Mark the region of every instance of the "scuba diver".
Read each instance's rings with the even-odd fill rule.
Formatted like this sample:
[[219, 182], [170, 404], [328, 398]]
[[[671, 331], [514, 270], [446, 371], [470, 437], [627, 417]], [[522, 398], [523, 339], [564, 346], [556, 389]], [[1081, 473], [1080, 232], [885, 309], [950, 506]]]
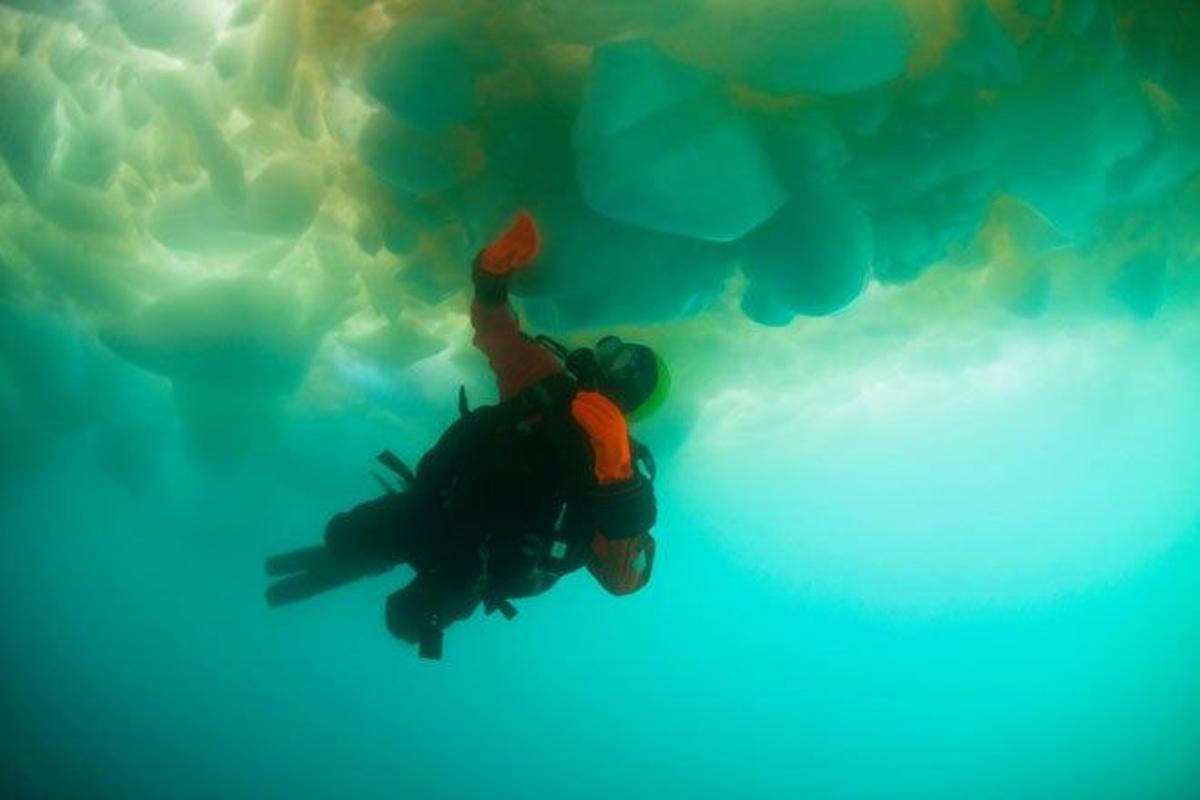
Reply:
[[510, 600], [541, 594], [563, 576], [584, 566], [614, 596], [642, 589], [651, 576], [655, 554], [654, 460], [647, 449], [629, 435], [627, 420], [642, 419], [663, 403], [671, 381], [665, 363], [652, 349], [607, 335], [593, 347], [571, 351], [547, 337], [531, 338], [522, 333], [507, 295], [511, 277], [536, 258], [541, 239], [531, 216], [520, 211], [511, 227], [478, 254], [472, 265], [474, 345], [486, 355], [498, 382], [500, 403], [470, 410], [463, 388], [459, 393], [459, 417], [421, 459], [415, 472], [387, 450], [378, 457], [405, 485], [333, 517], [326, 526], [324, 544], [268, 558], [267, 573], [279, 579], [267, 589], [267, 602], [274, 608], [407, 563], [416, 576], [386, 601], [386, 624], [396, 638], [419, 647], [421, 657], [437, 659], [442, 656], [442, 633], [448, 626], [473, 614], [479, 604], [510, 619], [517, 613]]

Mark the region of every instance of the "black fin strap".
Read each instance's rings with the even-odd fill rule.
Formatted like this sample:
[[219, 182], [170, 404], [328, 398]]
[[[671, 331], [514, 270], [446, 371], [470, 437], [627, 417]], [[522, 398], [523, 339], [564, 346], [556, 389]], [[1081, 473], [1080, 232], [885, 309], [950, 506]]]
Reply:
[[371, 475], [385, 492], [390, 495], [398, 494], [397, 489], [386, 480], [376, 471], [372, 470]]
[[416, 485], [416, 476], [408, 466], [397, 456], [391, 451], [386, 449], [377, 455], [377, 460], [391, 471], [402, 478], [409, 487]]
[[461, 417], [467, 417], [470, 413], [470, 409], [465, 389], [465, 385], [460, 385], [460, 388], [458, 398], [458, 409]]

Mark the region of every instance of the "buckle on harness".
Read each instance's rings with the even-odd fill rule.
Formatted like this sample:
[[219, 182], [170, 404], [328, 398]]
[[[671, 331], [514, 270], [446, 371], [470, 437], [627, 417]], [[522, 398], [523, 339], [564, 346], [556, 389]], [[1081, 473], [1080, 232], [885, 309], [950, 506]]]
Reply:
[[510, 621], [516, 616], [518, 612], [514, 605], [506, 599], [498, 597], [493, 597], [489, 598], [485, 598], [484, 603], [485, 614], [490, 615], [495, 611], [499, 611], [505, 619]]

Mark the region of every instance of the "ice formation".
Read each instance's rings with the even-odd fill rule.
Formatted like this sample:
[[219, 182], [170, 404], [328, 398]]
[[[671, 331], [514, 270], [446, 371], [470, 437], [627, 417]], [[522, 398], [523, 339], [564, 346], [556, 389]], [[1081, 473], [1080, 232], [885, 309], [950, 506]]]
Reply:
[[[564, 333], [628, 324], [667, 341], [689, 324], [710, 331], [725, 323], [780, 327], [845, 311], [871, 286], [929, 286], [930, 309], [1002, 308], [1022, 320], [1070, 313], [1138, 321], [1193, 308], [1200, 255], [1200, 8], [1184, 0], [612, 0], [493, 3], [480, 0], [9, 0], [0, 11], [0, 310], [7, 337], [88, 337], [103, 369], [137, 368], [169, 379], [181, 405], [214, 402], [232, 418], [250, 401], [214, 401], [229, 394], [281, 402], [349, 356], [393, 372], [461, 343], [469, 258], [521, 206], [541, 221], [547, 246], [541, 264], [519, 280], [514, 294], [531, 324]], [[0, 428], [6, 437], [42, 413], [46, 388], [8, 355], [0, 363]], [[40, 331], [19, 321], [44, 312], [59, 322]], [[60, 376], [66, 393], [80, 391], [79, 377]]]

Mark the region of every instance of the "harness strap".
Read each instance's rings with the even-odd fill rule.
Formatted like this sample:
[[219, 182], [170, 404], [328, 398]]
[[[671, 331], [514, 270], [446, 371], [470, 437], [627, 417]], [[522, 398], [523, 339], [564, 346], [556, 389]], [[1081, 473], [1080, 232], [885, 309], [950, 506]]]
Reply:
[[631, 441], [633, 452], [633, 459], [636, 465], [641, 466], [646, 478], [652, 483], [655, 481], [657, 473], [657, 465], [653, 455], [649, 448], [643, 443], [631, 437]]
[[403, 479], [406, 485], [411, 489], [416, 483], [416, 476], [403, 460], [400, 459], [395, 453], [388, 449], [385, 449], [376, 456], [377, 460], [384, 466]]

